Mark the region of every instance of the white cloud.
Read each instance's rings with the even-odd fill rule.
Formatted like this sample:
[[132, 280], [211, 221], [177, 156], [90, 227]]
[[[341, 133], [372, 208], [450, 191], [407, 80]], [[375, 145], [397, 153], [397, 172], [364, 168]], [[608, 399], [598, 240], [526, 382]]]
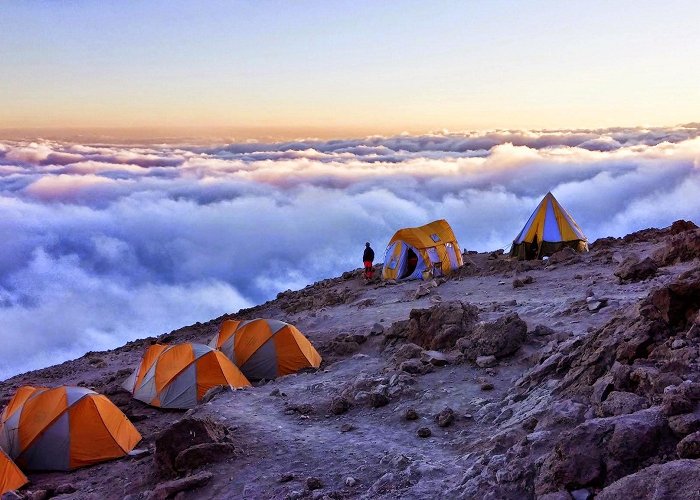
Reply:
[[451, 222], [463, 248], [481, 250], [507, 246], [542, 196], [551, 189], [579, 222], [590, 239], [622, 234], [650, 226], [665, 226], [679, 218], [700, 220], [700, 150], [699, 127], [689, 126], [670, 129], [623, 129], [533, 132], [524, 131], [385, 137], [332, 141], [313, 140], [274, 144], [245, 143], [218, 147], [125, 146], [87, 145], [42, 141], [0, 143], [0, 334], [2, 338], [0, 377], [98, 349], [113, 347], [130, 339], [156, 334], [266, 300], [284, 288], [295, 288], [358, 266], [364, 241], [371, 241], [380, 259], [386, 240], [398, 228], [445, 217]]

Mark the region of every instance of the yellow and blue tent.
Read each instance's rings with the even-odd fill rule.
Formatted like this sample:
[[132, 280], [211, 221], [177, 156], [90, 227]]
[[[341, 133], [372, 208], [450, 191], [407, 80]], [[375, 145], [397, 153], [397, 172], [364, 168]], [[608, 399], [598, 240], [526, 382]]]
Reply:
[[424, 270], [447, 274], [463, 265], [462, 255], [456, 238], [447, 220], [441, 219], [419, 227], [401, 229], [394, 234], [387, 247], [384, 260], [383, 279], [422, 279]]
[[532, 214], [521, 231], [513, 241], [510, 255], [520, 260], [531, 259], [538, 259], [552, 254], [565, 247], [570, 247], [579, 252], [588, 251], [588, 241], [582, 230], [570, 214], [561, 206], [552, 193], [548, 192]]

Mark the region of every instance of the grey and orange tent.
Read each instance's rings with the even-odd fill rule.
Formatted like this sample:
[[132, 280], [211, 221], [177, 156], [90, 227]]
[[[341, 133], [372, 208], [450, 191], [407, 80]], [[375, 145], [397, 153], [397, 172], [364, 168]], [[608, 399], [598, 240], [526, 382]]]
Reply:
[[565, 247], [570, 247], [579, 252], [588, 251], [588, 244], [586, 236], [571, 215], [561, 206], [552, 193], [548, 192], [532, 214], [523, 228], [513, 242], [510, 255], [521, 260], [537, 259], [551, 255]]
[[0, 421], [0, 445], [20, 467], [31, 470], [58, 470], [65, 471], [122, 457], [131, 451], [141, 439], [141, 435], [129, 420], [108, 398], [86, 388], [65, 386], [50, 388], [24, 386], [19, 388], [3, 412]]
[[18, 489], [28, 483], [28, 479], [10, 458], [0, 449], [0, 495], [3, 495], [4, 493]]
[[463, 265], [462, 255], [456, 238], [448, 222], [444, 219], [435, 221], [420, 227], [401, 229], [394, 234], [389, 243], [385, 252], [384, 265], [382, 275], [383, 279], [422, 279], [424, 271], [428, 270], [434, 273], [447, 274]]
[[307, 338], [293, 325], [278, 320], [255, 319], [248, 321], [227, 320], [222, 323], [219, 333], [212, 339], [209, 345], [220, 350], [239, 367], [250, 380], [270, 379], [294, 373], [304, 368], [319, 368], [322, 358]]
[[178, 409], [187, 409], [195, 407], [209, 389], [219, 386], [226, 386], [237, 389], [251, 384], [237, 367], [222, 353], [206, 345], [194, 343], [183, 343], [173, 345], [154, 344], [147, 349], [140, 364], [123, 384], [124, 388], [133, 394], [134, 398], [156, 407]]

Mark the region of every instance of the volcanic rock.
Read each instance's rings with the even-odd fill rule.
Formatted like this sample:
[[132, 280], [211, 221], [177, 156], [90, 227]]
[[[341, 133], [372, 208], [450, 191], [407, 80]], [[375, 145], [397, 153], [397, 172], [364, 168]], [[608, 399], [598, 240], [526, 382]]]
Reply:
[[185, 417], [164, 430], [156, 437], [155, 442], [154, 464], [159, 475], [166, 477], [173, 476], [203, 464], [219, 460], [233, 452], [230, 433], [228, 428], [209, 419], [203, 419], [192, 417]]
[[517, 314], [513, 313], [502, 317], [492, 323], [478, 323], [470, 334], [458, 340], [457, 346], [468, 360], [475, 361], [477, 357], [493, 355], [498, 358], [510, 355], [517, 351], [525, 340], [527, 331], [527, 325]]
[[387, 342], [409, 341], [429, 350], [443, 350], [453, 347], [458, 339], [470, 332], [478, 319], [478, 309], [473, 305], [455, 301], [456, 302], [444, 302], [427, 309], [413, 309], [410, 313], [409, 321], [395, 322], [386, 334]]

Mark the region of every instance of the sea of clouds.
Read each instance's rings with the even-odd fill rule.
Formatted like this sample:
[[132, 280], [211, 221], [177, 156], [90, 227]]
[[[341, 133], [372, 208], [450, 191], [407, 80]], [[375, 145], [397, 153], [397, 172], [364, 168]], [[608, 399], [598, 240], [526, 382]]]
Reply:
[[448, 218], [463, 249], [484, 250], [507, 248], [543, 195], [550, 189], [584, 229], [590, 241], [609, 235], [620, 236], [640, 228], [665, 226], [680, 218], [700, 220], [700, 123], [670, 128], [621, 128], [600, 130], [514, 131], [362, 138], [349, 140], [307, 140], [279, 143], [244, 142], [222, 145], [144, 145], [82, 144], [51, 141], [0, 141], [0, 378], [75, 357], [89, 351], [116, 347], [131, 339], [157, 334], [259, 303], [289, 288], [295, 289], [359, 266], [365, 241], [371, 241], [381, 261], [385, 244], [397, 228]]

